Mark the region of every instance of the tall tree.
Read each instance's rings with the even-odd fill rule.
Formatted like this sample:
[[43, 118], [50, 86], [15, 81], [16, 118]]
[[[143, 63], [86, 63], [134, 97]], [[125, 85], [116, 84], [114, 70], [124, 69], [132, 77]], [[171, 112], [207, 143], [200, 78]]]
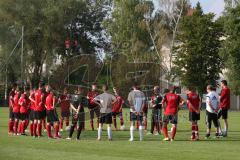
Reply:
[[240, 5], [239, 5], [235, 8], [229, 8], [227, 9], [225, 17], [223, 17], [224, 26], [225, 40], [223, 43], [221, 51], [221, 55], [224, 60], [225, 65], [227, 70], [227, 76], [230, 81], [230, 85], [234, 93], [238, 95], [240, 94], [240, 81], [239, 77], [240, 73], [240, 52], [239, 54], [240, 48], [240, 26], [239, 28], [240, 22], [239, 18], [240, 14]]
[[175, 51], [175, 56], [174, 60], [176, 75], [178, 75], [181, 81], [184, 86], [192, 86], [196, 87], [201, 94], [204, 93], [206, 85], [211, 84], [216, 85], [220, 73], [223, 66], [222, 60], [219, 55], [219, 50], [221, 46], [220, 38], [222, 34], [221, 26], [217, 23], [213, 21], [214, 14], [204, 14], [200, 5], [200, 3], [198, 3], [192, 16], [185, 16], [180, 23], [180, 28], [181, 32], [178, 33], [177, 38], [180, 43], [176, 46]]

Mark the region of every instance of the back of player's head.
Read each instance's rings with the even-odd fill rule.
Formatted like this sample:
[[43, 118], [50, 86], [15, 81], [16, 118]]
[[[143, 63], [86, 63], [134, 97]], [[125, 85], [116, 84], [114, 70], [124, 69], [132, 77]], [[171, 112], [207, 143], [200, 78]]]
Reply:
[[225, 86], [229, 85], [228, 84], [227, 80], [222, 80], [221, 83]]
[[13, 83], [12, 88], [15, 89], [16, 89], [18, 85], [16, 84], [18, 83]]
[[41, 89], [46, 85], [42, 82], [39, 82], [39, 86], [38, 84], [39, 89]]
[[135, 81], [132, 86], [133, 89], [139, 89], [139, 84]]
[[176, 87], [175, 86], [171, 86], [170, 85], [169, 90], [171, 93], [175, 93]]
[[190, 91], [196, 91], [196, 88], [192, 86], [188, 86], [187, 89]]
[[155, 93], [160, 91], [160, 87], [158, 86], [154, 86], [154, 89], [153, 90]]
[[169, 89], [165, 88], [163, 92], [165, 94], [169, 93], [170, 92]]
[[216, 88], [212, 85], [208, 85], [207, 88], [207, 90], [212, 91], [216, 90], [214, 89]]
[[103, 92], [104, 91], [108, 91], [108, 85], [104, 84], [102, 87]]

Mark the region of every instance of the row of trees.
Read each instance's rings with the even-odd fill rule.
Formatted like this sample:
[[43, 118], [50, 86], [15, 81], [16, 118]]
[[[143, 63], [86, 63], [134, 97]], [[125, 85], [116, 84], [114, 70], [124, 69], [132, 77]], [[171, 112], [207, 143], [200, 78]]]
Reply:
[[[30, 81], [37, 83], [41, 77], [47, 77], [60, 73], [64, 76], [63, 71], [55, 72], [59, 69], [67, 71], [66, 64], [72, 61], [74, 56], [78, 56], [84, 54], [96, 55], [89, 58], [99, 64], [110, 64], [114, 58], [114, 74], [120, 75], [128, 71], [133, 71], [133, 77], [126, 80], [125, 75], [114, 79], [115, 85], [122, 87], [138, 77], [142, 77], [135, 71], [143, 69], [158, 70], [155, 74], [147, 75], [139, 82], [144, 83], [154, 82], [164, 75], [164, 78], [170, 82], [180, 81], [183, 86], [196, 86], [199, 92], [204, 93], [206, 84], [212, 84], [216, 85], [222, 70], [225, 69], [235, 93], [240, 93], [238, 74], [240, 68], [239, 39], [239, 25], [240, 7], [236, 0], [234, 9], [230, 3], [230, 1], [226, 0], [227, 7], [222, 17], [216, 20], [214, 18], [215, 14], [204, 14], [199, 2], [191, 14], [189, 0], [160, 0], [154, 5], [153, 1], [137, 0], [70, 0], [66, 1], [44, 0], [0, 0], [0, 42], [1, 48], [0, 52], [1, 62], [1, 75], [6, 76], [12, 82], [16, 81], [20, 75], [20, 65], [23, 61], [24, 75]], [[24, 61], [20, 60], [20, 47], [17, 48], [15, 56], [9, 57], [9, 54], [14, 46], [21, 36], [21, 27], [24, 26], [24, 53], [23, 57]], [[167, 58], [162, 51], [163, 46], [168, 46], [170, 51]], [[57, 69], [55, 61], [60, 59], [61, 65]], [[48, 69], [43, 76], [43, 65], [46, 65]], [[128, 62], [139, 65], [125, 65]], [[106, 74], [108, 74], [108, 69], [104, 68]], [[61, 75], [56, 75], [57, 78], [61, 78]], [[70, 47], [66, 50], [66, 45]]]

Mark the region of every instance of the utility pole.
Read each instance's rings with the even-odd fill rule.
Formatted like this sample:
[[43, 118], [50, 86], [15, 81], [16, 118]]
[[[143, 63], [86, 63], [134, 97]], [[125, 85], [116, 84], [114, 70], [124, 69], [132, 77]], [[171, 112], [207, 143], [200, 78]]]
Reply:
[[24, 48], [24, 26], [22, 26], [22, 38], [21, 51], [21, 82], [23, 82], [23, 77], [24, 71], [23, 66], [24, 68], [23, 64], [23, 60]]

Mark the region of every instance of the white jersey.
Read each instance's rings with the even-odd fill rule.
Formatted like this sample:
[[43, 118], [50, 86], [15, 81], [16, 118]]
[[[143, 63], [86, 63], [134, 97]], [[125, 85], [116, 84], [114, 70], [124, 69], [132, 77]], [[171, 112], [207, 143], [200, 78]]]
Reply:
[[[130, 92], [128, 97], [128, 101], [129, 101], [132, 106], [133, 104], [133, 108], [134, 107], [136, 112], [140, 112], [142, 109], [143, 104], [144, 106], [145, 101], [145, 97], [144, 93], [139, 90], [134, 90]], [[134, 110], [130, 109], [131, 112]]]
[[[218, 108], [219, 104], [219, 98], [218, 94], [214, 91], [210, 92], [206, 95], [206, 110], [211, 113], [216, 113], [212, 108], [213, 108], [216, 109]], [[208, 103], [210, 102], [212, 106], [212, 107], [211, 109], [210, 105]]]

